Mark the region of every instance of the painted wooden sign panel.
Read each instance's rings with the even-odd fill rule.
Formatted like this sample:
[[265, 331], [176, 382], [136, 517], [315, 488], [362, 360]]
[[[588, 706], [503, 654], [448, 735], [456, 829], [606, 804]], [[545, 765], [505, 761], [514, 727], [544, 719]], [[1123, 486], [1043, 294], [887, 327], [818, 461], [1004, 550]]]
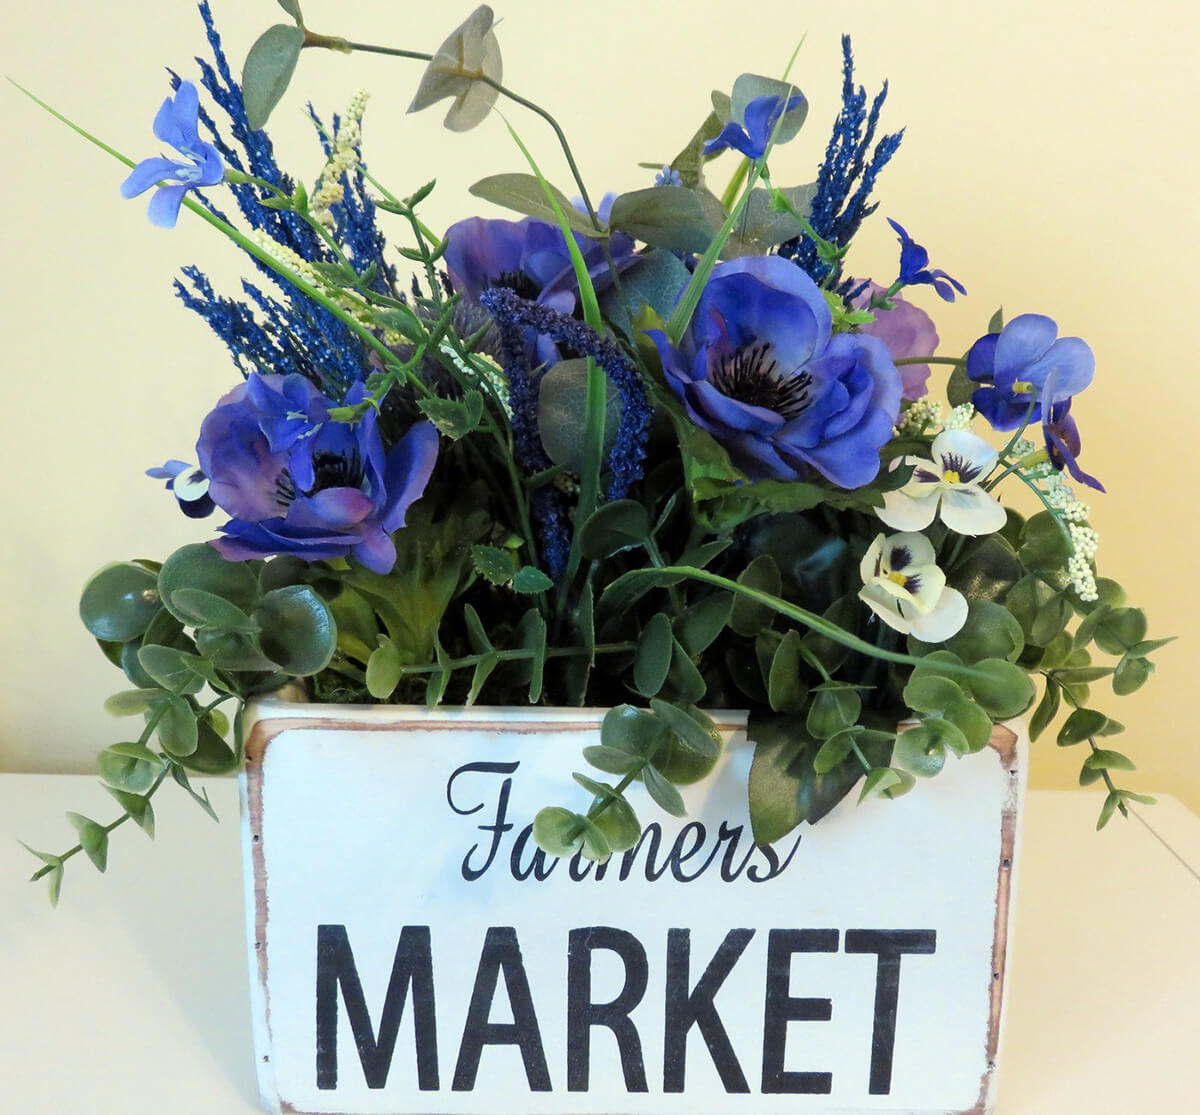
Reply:
[[530, 838], [537, 809], [583, 797], [567, 776], [583, 745], [597, 741], [601, 712], [586, 710], [438, 710], [265, 704], [251, 733], [243, 785], [252, 994], [261, 1092], [272, 1112], [359, 1114], [718, 1113], [982, 1112], [989, 1110], [998, 1040], [1017, 815], [1024, 770], [1013, 732], [998, 727], [991, 750], [955, 763], [899, 801], [843, 802], [829, 817], [766, 848], [753, 845], [745, 799], [751, 748], [735, 713], [720, 723], [728, 742], [715, 776], [683, 793], [690, 815], [676, 820], [630, 794], [648, 830], [639, 845], [602, 866], [544, 856]]

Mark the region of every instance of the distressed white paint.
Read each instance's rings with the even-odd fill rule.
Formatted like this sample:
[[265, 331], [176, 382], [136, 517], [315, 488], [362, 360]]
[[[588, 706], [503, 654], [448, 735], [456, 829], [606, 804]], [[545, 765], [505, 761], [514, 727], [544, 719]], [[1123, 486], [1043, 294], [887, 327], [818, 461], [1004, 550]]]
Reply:
[[[989, 1110], [993, 1079], [986, 1050], [995, 1037], [994, 943], [1001, 972], [1011, 895], [997, 907], [998, 876], [1008, 883], [1002, 829], [1006, 814], [1010, 841], [1024, 781], [1024, 740], [1011, 771], [993, 749], [957, 762], [901, 800], [856, 804], [852, 795], [816, 827], [805, 826], [775, 846], [781, 859], [802, 839], [786, 870], [767, 882], [720, 878], [720, 855], [697, 880], [645, 879], [645, 848], [624, 882], [615, 856], [604, 878], [573, 881], [562, 862], [545, 881], [515, 881], [508, 864], [513, 840], [543, 804], [584, 808], [587, 796], [568, 777], [571, 769], [586, 770], [579, 749], [597, 739], [600, 712], [586, 710], [357, 708], [266, 703], [258, 707], [242, 794], [252, 994], [261, 1092], [267, 1110], [310, 1113], [641, 1113], [904, 1112], [916, 1115]], [[344, 925], [375, 1030], [403, 926], [429, 926], [436, 997], [439, 1091], [417, 1091], [411, 993], [384, 1088], [367, 1088], [339, 991], [337, 1090], [317, 1089], [315, 1062], [316, 938], [319, 925]], [[631, 1014], [642, 1041], [648, 1092], [627, 1093], [613, 1031], [591, 1028], [589, 1091], [566, 1091], [566, 985], [568, 933], [585, 926], [617, 926], [639, 939], [648, 960], [648, 989]], [[484, 1047], [474, 1091], [451, 1089], [484, 934], [493, 926], [512, 926], [519, 938], [553, 1091], [531, 1093], [519, 1051], [511, 1044]], [[685, 1092], [663, 1094], [664, 973], [668, 928], [691, 929], [690, 988], [731, 928], [756, 931], [714, 1000], [751, 1092], [727, 1094], [697, 1029], [688, 1036]], [[831, 1020], [787, 1023], [786, 1069], [833, 1074], [829, 1095], [761, 1094], [766, 954], [771, 929], [835, 929], [839, 950], [793, 956], [787, 995], [832, 1000]], [[663, 853], [689, 821], [706, 826], [704, 849], [680, 867], [685, 875], [708, 858], [721, 824], [743, 826], [736, 863], [750, 848], [744, 785], [752, 751], [734, 713], [729, 715], [725, 753], [713, 777], [684, 791], [688, 821], [665, 816], [637, 786], [629, 792], [642, 820], [663, 826]], [[936, 929], [936, 952], [902, 957], [890, 1094], [868, 1094], [877, 957], [844, 952], [847, 929]], [[475, 815], [458, 815], [447, 805], [447, 782], [458, 767], [478, 761], [516, 763], [500, 852], [481, 879], [464, 881], [461, 865], [473, 846], [489, 847], [501, 775], [464, 774], [454, 788], [458, 807], [482, 806]], [[624, 972], [614, 953], [594, 953], [592, 998], [603, 1003], [620, 991]], [[501, 979], [489, 1020], [513, 1020]]]

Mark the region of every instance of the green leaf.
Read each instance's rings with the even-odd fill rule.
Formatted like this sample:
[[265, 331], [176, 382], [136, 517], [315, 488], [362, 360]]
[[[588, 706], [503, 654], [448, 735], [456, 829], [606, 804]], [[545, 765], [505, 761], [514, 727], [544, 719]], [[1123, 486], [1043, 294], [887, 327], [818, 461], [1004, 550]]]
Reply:
[[372, 651], [366, 667], [365, 680], [368, 692], [376, 700], [387, 700], [395, 690], [402, 676], [403, 662], [398, 650], [387, 636], [379, 635], [377, 647]]
[[332, 614], [321, 598], [310, 587], [297, 585], [273, 590], [262, 597], [252, 615], [262, 630], [260, 641], [263, 652], [288, 674], [297, 677], [320, 673], [329, 663], [337, 646], [337, 630]]
[[674, 784], [685, 785], [699, 781], [711, 772], [721, 752], [722, 742], [720, 734], [707, 714], [691, 706], [682, 707], [653, 697], [650, 702], [652, 712], [669, 730], [670, 736], [666, 744], [653, 758], [653, 765]]
[[561, 807], [546, 807], [539, 811], [534, 819], [532, 836], [539, 847], [552, 856], [569, 857], [581, 848], [585, 817]]
[[165, 752], [177, 758], [182, 758], [192, 754], [198, 745], [198, 727], [195, 713], [186, 700], [178, 696], [171, 696], [161, 714], [157, 726], [157, 731], [159, 742]]
[[174, 591], [171, 598], [172, 612], [191, 625], [242, 633], [257, 633], [258, 627], [242, 609], [221, 597], [202, 589], [192, 588], [181, 588]]
[[614, 284], [597, 294], [605, 319], [632, 339], [638, 328], [638, 315], [647, 307], [662, 318], [669, 314], [690, 276], [685, 264], [673, 252], [655, 249], [641, 256], [630, 266], [621, 272], [619, 291]]
[[138, 794], [148, 790], [163, 767], [162, 758], [141, 744], [129, 742], [113, 745], [99, 753], [97, 759], [98, 771], [102, 780], [112, 788]]
[[835, 683], [827, 683], [814, 689], [806, 720], [807, 731], [816, 739], [827, 739], [856, 724], [861, 713], [862, 703], [860, 696], [853, 688]]
[[1072, 608], [1064, 595], [1055, 595], [1038, 609], [1030, 629], [1030, 639], [1035, 645], [1048, 646], [1062, 635], [1072, 615]]
[[1121, 696], [1129, 695], [1142, 687], [1156, 667], [1149, 659], [1125, 656], [1117, 665], [1112, 678], [1112, 687], [1115, 694]]
[[793, 629], [786, 634], [773, 655], [767, 680], [768, 702], [775, 712], [799, 712], [804, 706], [808, 697], [808, 688], [800, 676], [801, 660], [801, 637], [799, 632]]
[[698, 254], [704, 252], [720, 228], [725, 214], [718, 201], [705, 191], [680, 188], [649, 187], [619, 195], [613, 202], [609, 215], [610, 228], [623, 230], [642, 242], [666, 251]]
[[104, 703], [104, 709], [111, 715], [120, 717], [141, 714], [153, 707], [157, 700], [163, 697], [162, 691], [143, 689], [122, 691], [109, 697]]
[[251, 47], [243, 68], [241, 87], [249, 127], [256, 130], [263, 128], [288, 86], [305, 40], [305, 32], [298, 26], [274, 25], [262, 34]]
[[678, 641], [673, 638], [670, 668], [664, 688], [673, 699], [684, 704], [695, 704], [701, 701], [707, 691], [707, 685], [697, 666]]
[[[943, 644], [946, 649], [956, 654], [969, 666], [986, 658], [1002, 658], [1014, 663], [1021, 656], [1025, 643], [1021, 624], [1005, 606], [988, 599], [973, 599], [969, 601], [967, 618], [959, 632]], [[933, 649], [934, 645], [912, 640], [914, 653], [921, 654]]]
[[[771, 622], [774, 613], [768, 606], [739, 595], [734, 601], [729, 622], [729, 627], [741, 636], [753, 637]], [[775, 596], [779, 595], [782, 585], [779, 569], [771, 555], [761, 554], [752, 560], [737, 578], [737, 583]]]
[[537, 704], [541, 697], [546, 653], [547, 628], [545, 621], [535, 607], [523, 614], [514, 634], [514, 647], [534, 652], [530, 658], [518, 664], [515, 672], [520, 684], [528, 684], [528, 699], [530, 704]]
[[877, 797], [892, 798], [897, 797], [911, 789], [913, 776], [907, 772], [892, 768], [878, 767], [871, 770], [866, 776], [858, 800], [860, 804], [869, 797]]
[[177, 763], [172, 762], [170, 768], [173, 779], [215, 823], [219, 820], [217, 815], [211, 804], [206, 789], [202, 789], [198, 792], [191, 786], [187, 771], [184, 767]]
[[303, 20], [299, 0], [276, 0], [280, 7], [296, 21], [297, 26], [302, 26]]
[[416, 406], [433, 424], [441, 434], [454, 442], [478, 429], [483, 416], [484, 400], [482, 395], [477, 389], [471, 388], [464, 392], [461, 400], [433, 396], [417, 399]]
[[474, 569], [491, 584], [498, 586], [506, 585], [511, 581], [518, 567], [518, 560], [515, 554], [510, 550], [490, 545], [476, 544], [471, 547], [471, 556]]
[[471, 686], [465, 703], [469, 706], [474, 704], [487, 680], [499, 664], [500, 660], [497, 653], [493, 651], [484, 654], [477, 663], [473, 673]]
[[[755, 187], [751, 192], [743, 222], [736, 230], [737, 241], [744, 247], [756, 249], [755, 254], [765, 248], [773, 247], [803, 234], [803, 226], [787, 208], [776, 209], [773, 203], [774, 191]], [[777, 190], [796, 211], [808, 217], [816, 190], [815, 182]]]
[[187, 656], [187, 662], [197, 673], [205, 674], [216, 669], [233, 672], [253, 672], [274, 671], [278, 669], [277, 664], [262, 652], [257, 638], [226, 632], [219, 632], [202, 629], [197, 632], [196, 645], [201, 657]]
[[986, 711], [973, 701], [963, 696], [945, 710], [943, 716], [944, 720], [955, 727], [964, 737], [967, 753], [976, 753], [986, 747], [991, 738], [992, 728], [992, 721]]
[[1004, 599], [1004, 606], [1020, 624], [1027, 639], [1032, 640], [1033, 626], [1041, 609], [1056, 598], [1057, 592], [1038, 577], [1032, 574], [1022, 578], [1015, 583]]
[[1056, 573], [1065, 569], [1070, 558], [1070, 545], [1063, 529], [1056, 518], [1048, 511], [1043, 511], [1030, 518], [1026, 523], [1022, 533], [1018, 556], [1025, 567], [1035, 572]]
[[1001, 535], [993, 534], [967, 542], [961, 556], [948, 571], [949, 584], [960, 591], [970, 601], [980, 600], [1001, 601], [1024, 574], [1011, 543]]
[[633, 678], [635, 689], [645, 697], [653, 697], [661, 690], [670, 669], [675, 643], [669, 617], [662, 613], [656, 613], [646, 624], [639, 639], [633, 666]]
[[1052, 680], [1048, 679], [1046, 683], [1046, 690], [1034, 713], [1030, 722], [1030, 740], [1035, 742], [1057, 714], [1061, 706], [1061, 687]]
[[966, 750], [966, 741], [954, 726], [945, 721], [927, 717], [921, 724], [899, 733], [896, 740], [892, 760], [914, 775], [921, 777], [932, 777], [939, 774], [945, 763], [947, 746], [960, 753]]
[[1111, 819], [1115, 812], [1122, 804], [1122, 799], [1120, 795], [1117, 791], [1112, 791], [1106, 797], [1101, 809], [1100, 813], [1096, 826], [1097, 831], [1103, 829]]
[[762, 96], [770, 96], [782, 99], [800, 96], [800, 102], [782, 115], [774, 134], [774, 139], [777, 144], [789, 142], [798, 134], [806, 119], [808, 111], [808, 101], [794, 84], [776, 78], [744, 73], [736, 79], [731, 90], [730, 109], [733, 119], [744, 122], [746, 109], [751, 101]]
[[107, 565], [96, 573], [87, 583], [81, 596], [79, 607], [80, 618], [90, 633], [97, 638], [112, 642], [124, 642], [143, 634], [160, 607], [156, 578], [138, 565], [125, 562]]
[[[557, 225], [559, 220], [554, 208], [546, 198], [542, 185], [534, 175], [523, 173], [505, 173], [485, 177], [471, 186], [469, 192], [475, 196], [503, 207]], [[554, 187], [546, 185], [554, 197], [562, 214], [570, 228], [587, 236], [603, 238], [606, 232], [594, 228], [589, 218], [574, 207], [564, 193]]]
[[596, 781], [578, 772], [572, 776], [576, 782], [602, 802], [607, 803], [603, 810], [589, 811], [588, 818], [603, 833], [611, 851], [616, 852], [624, 851], [635, 845], [641, 834], [641, 826], [633, 809], [625, 799], [614, 787]]
[[1107, 654], [1122, 655], [1145, 640], [1147, 625], [1145, 614], [1139, 609], [1130, 607], [1111, 608], [1101, 619], [1094, 629], [1094, 638], [1098, 647]]
[[105, 872], [107, 863], [108, 834], [100, 824], [78, 813], [68, 812], [65, 816], [78, 833], [80, 845], [98, 871]]
[[813, 757], [812, 764], [814, 772], [818, 775], [825, 775], [837, 768], [853, 751], [855, 732], [852, 728], [835, 734], [824, 742]]
[[204, 686], [204, 676], [191, 664], [196, 660], [195, 656], [171, 647], [144, 644], [138, 653], [139, 664], [164, 689], [174, 694], [188, 694], [197, 692]]
[[180, 758], [179, 762], [189, 770], [208, 775], [217, 775], [231, 772], [238, 766], [237, 759], [233, 751], [208, 724], [199, 724], [197, 748], [190, 754]]
[[583, 754], [586, 761], [598, 769], [610, 774], [623, 775], [638, 767], [641, 761], [638, 757], [627, 752], [613, 747], [601, 745], [591, 745], [583, 749]]
[[641, 778], [651, 798], [662, 809], [673, 816], [680, 817], [686, 816], [686, 808], [682, 798], [675, 786], [653, 765], [646, 765], [641, 772]]
[[591, 515], [580, 529], [579, 542], [582, 554], [592, 560], [599, 560], [621, 551], [643, 545], [650, 536], [651, 524], [649, 513], [641, 503], [633, 500], [619, 500], [604, 504]]
[[611, 707], [606, 713], [601, 723], [601, 742], [603, 746], [623, 751], [642, 759], [651, 759], [669, 740], [669, 730], [665, 722], [649, 710], [636, 708], [627, 704]]
[[579, 850], [584, 858], [597, 862], [604, 862], [611, 854], [612, 850], [604, 833], [597, 824], [585, 817], [583, 823], [582, 843]]
[[137, 794], [131, 793], [106, 785], [105, 789], [118, 803], [122, 808], [147, 835], [153, 838], [155, 831], [155, 818], [151, 802], [148, 798]]
[[186, 616], [176, 613], [172, 601], [176, 592], [182, 589], [197, 589], [213, 594], [242, 608], [250, 608], [258, 597], [258, 582], [254, 571], [248, 564], [228, 561], [208, 544], [191, 544], [178, 550], [167, 559], [158, 575], [158, 590], [164, 604], [178, 620], [185, 623], [190, 622]]
[[976, 700], [992, 718], [998, 720], [1009, 719], [1023, 712], [1032, 704], [1035, 694], [1033, 683], [1029, 676], [1023, 669], [1003, 659], [989, 658], [974, 665], [983, 676], [970, 679], [969, 687]]
[[553, 581], [541, 570], [528, 565], [519, 568], [513, 578], [512, 587], [515, 592], [527, 595], [534, 595], [542, 593], [553, 587]]
[[47, 875], [48, 883], [48, 895], [52, 906], [57, 907], [61, 894], [61, 890], [64, 874], [64, 868], [61, 862]]
[[1071, 746], [1093, 737], [1115, 734], [1123, 731], [1123, 726], [1118, 722], [1112, 720], [1096, 710], [1083, 708], [1074, 710], [1061, 727], [1057, 739], [1058, 746]]
[[1128, 649], [1125, 654], [1131, 658], [1145, 658], [1162, 647], [1176, 641], [1177, 637], [1169, 637], [1167, 638], [1141, 641]]
[[1136, 769], [1135, 763], [1123, 753], [1113, 750], [1097, 749], [1085, 759], [1083, 765], [1086, 769], [1101, 771], [1105, 770], [1132, 771]]
[[703, 598], [689, 607], [674, 623], [674, 633], [688, 655], [697, 656], [706, 651], [726, 627], [732, 612], [733, 600], [729, 593], [715, 592]]
[[938, 675], [926, 673], [913, 673], [903, 692], [903, 698], [908, 708], [920, 713], [939, 714], [957, 704], [963, 697], [962, 691], [956, 683], [947, 678]]

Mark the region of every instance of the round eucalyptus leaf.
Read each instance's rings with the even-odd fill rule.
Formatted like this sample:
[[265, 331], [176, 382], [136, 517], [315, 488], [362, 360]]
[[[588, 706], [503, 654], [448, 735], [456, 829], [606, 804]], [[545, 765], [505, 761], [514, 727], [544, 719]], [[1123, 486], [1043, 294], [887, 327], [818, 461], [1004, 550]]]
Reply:
[[[541, 378], [538, 389], [538, 431], [547, 455], [553, 463], [577, 475], [584, 470], [584, 442], [587, 400], [587, 359], [559, 360], [549, 368]], [[620, 395], [606, 377], [605, 457], [612, 448], [621, 417]]]
[[182, 697], [174, 696], [168, 698], [166, 706], [160, 715], [157, 726], [158, 739], [164, 751], [173, 757], [184, 758], [194, 753], [198, 744], [198, 728], [195, 714], [189, 704]]
[[945, 677], [932, 674], [913, 673], [903, 692], [903, 698], [908, 707], [914, 711], [922, 713], [940, 713], [956, 704], [964, 696], [959, 686]]
[[241, 608], [219, 596], [201, 589], [188, 587], [175, 590], [172, 594], [171, 603], [173, 611], [193, 626], [202, 626], [220, 630], [243, 632], [252, 632], [256, 630], [256, 626]]
[[150, 788], [162, 767], [162, 761], [159, 756], [141, 744], [131, 742], [114, 745], [101, 752], [97, 759], [98, 771], [102, 780], [109, 786], [135, 794], [141, 794]]
[[[1014, 663], [1024, 650], [1025, 639], [1022, 626], [1007, 607], [986, 599], [969, 600], [967, 618], [959, 632], [942, 644], [948, 650], [956, 654], [966, 663], [972, 664], [986, 658], [1003, 658]], [[912, 643], [914, 654], [925, 654], [934, 647], [914, 639]]]
[[1122, 655], [1128, 650], [1145, 640], [1147, 629], [1146, 615], [1140, 609], [1129, 607], [1118, 607], [1109, 611], [1096, 626], [1093, 636], [1098, 647], [1107, 654]]
[[258, 585], [256, 573], [245, 563], [227, 561], [212, 546], [201, 543], [184, 546], [168, 558], [159, 574], [158, 588], [164, 604], [179, 621], [189, 624], [193, 621], [173, 605], [174, 594], [181, 589], [195, 589], [215, 595], [244, 609], [250, 607], [258, 596]]
[[291, 676], [307, 676], [317, 673], [327, 666], [336, 648], [337, 634], [336, 625], [330, 610], [316, 593], [308, 586], [293, 586], [271, 591], [262, 597], [252, 616], [262, 629], [259, 640], [263, 653]]
[[814, 692], [807, 718], [807, 729], [815, 738], [824, 740], [856, 724], [862, 708], [861, 699], [856, 691], [850, 687], [833, 684], [819, 687]]
[[634, 500], [619, 500], [604, 504], [588, 517], [579, 532], [579, 545], [584, 556], [593, 560], [599, 560], [626, 549], [640, 545], [650, 537], [651, 523], [649, 513], [642, 504]]
[[141, 664], [138, 655], [143, 644], [143, 638], [136, 638], [121, 645], [120, 660], [120, 665], [129, 681], [134, 685], [142, 689], [154, 689], [158, 684], [146, 671]]
[[690, 707], [681, 708], [662, 700], [652, 699], [651, 706], [653, 713], [671, 731], [668, 743], [654, 756], [653, 764], [669, 782], [678, 785], [686, 785], [699, 781], [711, 772], [720, 754], [722, 745], [720, 734], [705, 713]]
[[1007, 719], [1023, 713], [1032, 703], [1035, 695], [1034, 685], [1028, 674], [1019, 667], [1002, 659], [991, 658], [977, 663], [974, 667], [982, 676], [970, 678], [969, 687], [978, 704], [994, 719]]
[[98, 571], [86, 584], [79, 605], [80, 618], [90, 633], [99, 639], [112, 642], [125, 642], [144, 633], [160, 606], [156, 578], [144, 569], [130, 562], [110, 564]]
[[602, 745], [594, 745], [583, 748], [583, 756], [589, 764], [606, 773], [622, 775], [638, 766], [639, 760], [634, 756], [625, 751]]
[[[753, 637], [770, 624], [775, 613], [768, 606], [736, 593], [728, 625], [738, 634], [747, 637]], [[761, 554], [752, 560], [737, 578], [739, 584], [777, 597], [781, 591], [782, 583], [779, 567], [771, 555]]]
[[176, 648], [155, 645], [143, 645], [137, 654], [140, 667], [159, 685], [173, 694], [197, 693], [203, 686], [205, 678], [189, 664], [194, 657]]
[[852, 752], [855, 733], [851, 730], [847, 730], [830, 737], [821, 746], [813, 758], [813, 769], [815, 774], [820, 775], [827, 774], [842, 764]]
[[959, 699], [948, 706], [943, 714], [945, 720], [954, 725], [963, 736], [967, 752], [974, 753], [983, 749], [988, 743], [991, 737], [993, 723], [986, 711], [973, 701], [960, 694]]
[[233, 751], [217, 733], [206, 723], [199, 724], [197, 747], [193, 752], [178, 761], [187, 769], [203, 774], [217, 775], [232, 772], [237, 766], [237, 760]]
[[547, 807], [540, 810], [535, 817], [533, 825], [533, 837], [539, 848], [553, 856], [570, 857], [581, 847], [584, 828], [584, 818], [576, 813], [561, 807]]
[[601, 724], [601, 745], [642, 758], [651, 756], [668, 741], [668, 729], [665, 723], [650, 711], [625, 704], [608, 709]]
[[1114, 693], [1120, 696], [1129, 695], [1142, 687], [1156, 667], [1149, 659], [1124, 657], [1116, 668], [1112, 677], [1112, 686]]
[[641, 836], [641, 825], [634, 810], [623, 797], [614, 796], [607, 808], [593, 817], [593, 822], [603, 834], [612, 852], [621, 852], [633, 847]]
[[651, 617], [644, 627], [635, 653], [633, 669], [634, 686], [642, 696], [653, 697], [661, 690], [671, 666], [674, 644], [670, 618], [661, 612]]
[[902, 768], [919, 777], [932, 777], [940, 772], [946, 762], [946, 747], [937, 728], [930, 726], [939, 723], [931, 718], [919, 725], [898, 734], [894, 749], [893, 761], [900, 764]]

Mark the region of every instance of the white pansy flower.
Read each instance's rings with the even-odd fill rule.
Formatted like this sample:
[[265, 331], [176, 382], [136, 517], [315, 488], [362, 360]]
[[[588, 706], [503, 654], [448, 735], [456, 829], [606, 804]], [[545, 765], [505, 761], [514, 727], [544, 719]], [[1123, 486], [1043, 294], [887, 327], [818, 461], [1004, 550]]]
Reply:
[[881, 619], [894, 629], [930, 643], [942, 642], [959, 632], [966, 620], [969, 609], [966, 600], [958, 590], [947, 586], [944, 572], [936, 565], [934, 547], [923, 535], [905, 532], [888, 537], [879, 534], [863, 558], [860, 569], [864, 585], [858, 595]]
[[876, 509], [879, 518], [891, 528], [906, 531], [919, 531], [929, 526], [940, 511], [940, 519], [951, 530], [963, 535], [981, 535], [993, 533], [1005, 525], [1006, 515], [1003, 506], [980, 486], [995, 466], [998, 458], [997, 451], [977, 435], [961, 429], [947, 429], [936, 437], [931, 445], [932, 461], [906, 456], [901, 463], [915, 466], [911, 480], [897, 491], [884, 493], [884, 507]]

